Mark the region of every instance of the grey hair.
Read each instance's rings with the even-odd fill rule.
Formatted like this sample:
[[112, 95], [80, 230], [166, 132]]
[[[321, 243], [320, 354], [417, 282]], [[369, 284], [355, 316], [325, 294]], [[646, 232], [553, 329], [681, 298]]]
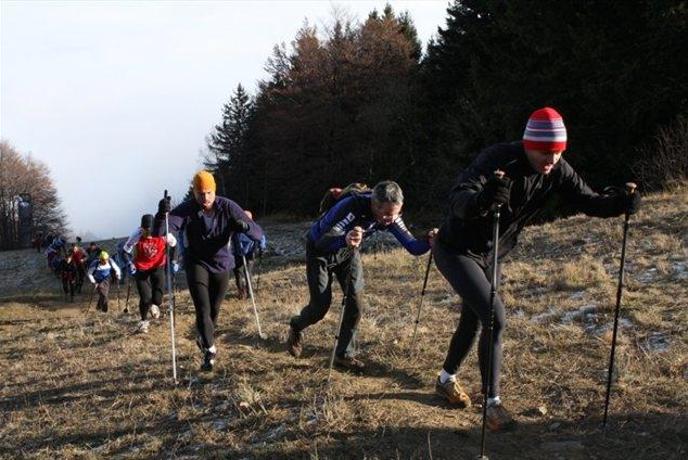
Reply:
[[400, 186], [396, 182], [387, 180], [389, 181], [382, 181], [375, 185], [372, 192], [372, 196], [375, 201], [381, 203], [386, 203], [403, 204], [404, 198], [402, 190]]

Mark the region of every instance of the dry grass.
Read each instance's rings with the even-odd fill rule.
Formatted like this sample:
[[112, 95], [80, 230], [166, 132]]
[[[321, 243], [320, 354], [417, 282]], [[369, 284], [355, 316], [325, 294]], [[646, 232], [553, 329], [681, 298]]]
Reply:
[[[430, 276], [415, 355], [409, 356], [410, 339], [426, 261], [395, 251], [365, 255], [368, 308], [361, 323], [359, 344], [371, 367], [363, 377], [335, 371], [331, 391], [326, 391], [327, 366], [341, 299], [337, 293], [327, 319], [307, 330], [305, 356], [297, 361], [283, 351], [288, 319], [307, 302], [304, 266], [269, 261], [270, 271], [261, 275], [258, 301], [267, 341], [258, 340], [249, 303], [228, 298], [220, 315], [218, 368], [210, 378], [198, 373], [199, 357], [193, 339], [194, 315], [185, 291], [178, 298], [177, 337], [181, 383], [175, 387], [171, 381], [168, 322], [160, 320], [147, 336], [131, 335], [137, 317], [116, 312], [83, 314], [85, 295], [75, 306], [63, 306], [55, 281], [43, 274], [40, 288], [0, 301], [0, 456], [35, 458], [328, 458], [473, 458], [479, 451], [480, 409], [454, 410], [433, 395], [433, 383], [457, 322], [460, 300], [434, 268]], [[619, 379], [614, 388], [608, 430], [600, 430], [621, 237], [621, 220], [578, 217], [526, 230], [519, 250], [505, 264], [502, 294], [508, 306], [502, 397], [521, 423], [517, 432], [488, 435], [490, 458], [684, 458], [688, 450], [688, 188], [673, 193], [649, 197], [631, 228], [618, 356]], [[475, 352], [461, 369], [460, 380], [473, 392], [479, 384]], [[548, 410], [544, 417], [534, 410], [542, 405]]]

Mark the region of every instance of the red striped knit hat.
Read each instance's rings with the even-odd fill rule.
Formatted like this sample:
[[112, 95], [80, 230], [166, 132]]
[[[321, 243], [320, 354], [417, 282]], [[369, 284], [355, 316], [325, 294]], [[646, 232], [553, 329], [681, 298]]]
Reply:
[[550, 151], [548, 152], [563, 151], [566, 149], [567, 141], [567, 132], [561, 115], [554, 109], [550, 107], [544, 107], [533, 112], [529, 118], [523, 136], [523, 144], [525, 149], [529, 150]]

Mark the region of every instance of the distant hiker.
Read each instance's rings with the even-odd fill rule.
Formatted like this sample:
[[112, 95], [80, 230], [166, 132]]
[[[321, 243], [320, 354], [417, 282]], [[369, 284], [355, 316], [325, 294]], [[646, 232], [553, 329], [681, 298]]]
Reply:
[[[176, 240], [171, 234], [165, 239], [164, 232], [164, 225], [159, 225], [155, 228], [161, 234], [153, 234], [154, 216], [147, 214], [142, 216], [140, 227], [135, 230], [123, 246], [123, 250], [127, 261], [127, 269], [136, 282], [136, 286], [140, 297], [139, 308], [141, 319], [137, 329], [142, 333], [147, 333], [149, 328], [148, 313], [155, 319], [160, 318], [160, 308], [162, 304], [165, 279], [166, 249], [167, 244], [173, 247], [176, 245]], [[130, 259], [133, 252], [133, 261]]]
[[[491, 381], [487, 383], [490, 307], [490, 283], [493, 259], [493, 250], [491, 213], [496, 204], [501, 206], [499, 249], [499, 261], [512, 250], [523, 227], [535, 217], [555, 195], [561, 198], [562, 202], [590, 216], [607, 217], [617, 216], [625, 212], [635, 213], [641, 201], [638, 194], [629, 195], [623, 191], [611, 191], [600, 194], [594, 192], [562, 157], [567, 141], [566, 129], [561, 115], [551, 108], [545, 107], [534, 112], [528, 120], [522, 141], [492, 145], [484, 150], [461, 174], [449, 197], [449, 211], [439, 232], [433, 251], [437, 267], [464, 302], [458, 327], [451, 340], [448, 353], [435, 386], [436, 392], [452, 403], [465, 407], [470, 406], [471, 401], [456, 380], [456, 375], [476, 336], [479, 325], [483, 325], [478, 348], [478, 354], [482, 379], [482, 393], [488, 392], [488, 405], [486, 423], [489, 429], [496, 431], [513, 426], [513, 418], [501, 403], [499, 383], [502, 358], [502, 339], [505, 326], [505, 308], [500, 296], [496, 296], [494, 306], [493, 347]], [[501, 178], [494, 174], [498, 170], [506, 174]]]
[[203, 353], [203, 363], [200, 370], [209, 371], [213, 368], [217, 351], [214, 341], [214, 333], [220, 308], [229, 282], [229, 271], [234, 268], [234, 258], [229, 249], [228, 243], [235, 233], [245, 233], [253, 239], [259, 242], [263, 235], [261, 230], [246, 214], [241, 207], [231, 200], [215, 195], [216, 185], [212, 174], [206, 171], [201, 171], [194, 175], [192, 182], [194, 198], [184, 202], [170, 210], [170, 201], [164, 199], [160, 201], [155, 223], [154, 233], [159, 234], [158, 226], [165, 224], [165, 212], [169, 212], [169, 232], [175, 234], [181, 230], [185, 230], [184, 268], [186, 273], [189, 290], [195, 306], [197, 331], [199, 335], [197, 342]]
[[70, 301], [73, 302], [77, 281], [77, 274], [78, 270], [72, 254], [70, 252], [60, 263], [58, 270], [60, 274], [63, 289], [65, 297], [69, 296]]
[[64, 257], [64, 251], [65, 241], [61, 237], [57, 236], [51, 240], [51, 242], [46, 250], [46, 254], [49, 268], [54, 272], [59, 275], [58, 268], [61, 262]]
[[110, 283], [110, 279], [114, 277], [116, 283], [121, 275], [120, 268], [110, 259], [109, 254], [105, 251], [101, 251], [96, 260], [92, 262], [88, 269], [87, 275], [90, 282], [94, 284], [99, 296], [96, 308], [101, 311], [108, 312], [108, 298]]
[[[232, 240], [232, 251], [235, 261], [235, 266], [233, 270], [238, 293], [237, 296], [240, 299], [248, 298], [248, 292], [246, 276], [244, 269], [243, 258], [247, 263], [247, 271], [253, 286], [253, 270], [257, 253], [261, 252], [267, 248], [267, 241], [264, 234], [260, 241], [256, 242], [245, 234], [241, 233], [236, 233]], [[245, 213], [252, 221], [253, 217], [251, 211], [245, 210]]]
[[87, 258], [86, 265], [90, 267], [90, 266], [94, 261], [98, 259], [98, 257], [102, 250], [101, 249], [95, 242], [91, 242], [86, 250], [87, 256]]
[[117, 243], [117, 244], [115, 253], [113, 257], [114, 262], [123, 269], [122, 272], [122, 276], [120, 280], [120, 284], [123, 284], [128, 274], [128, 270], [124, 270], [130, 260], [124, 249], [126, 241], [121, 241]]
[[87, 265], [86, 266], [87, 255], [83, 248], [82, 249], [79, 245], [80, 238], [77, 238], [77, 242], [73, 243], [72, 244], [68, 254], [72, 256], [75, 265], [77, 269], [77, 275], [75, 287], [77, 292], [81, 293], [82, 288], [84, 279], [86, 275], [86, 271]]
[[[356, 370], [364, 370], [365, 364], [355, 357], [351, 343], [363, 309], [363, 271], [360, 253], [352, 249], [359, 247], [364, 239], [379, 231], [390, 231], [409, 253], [417, 256], [428, 252], [436, 231], [431, 229], [426, 239], [418, 240], [410, 233], [401, 217], [404, 196], [398, 184], [391, 181], [384, 181], [377, 184], [372, 191], [351, 194], [342, 198], [314, 223], [307, 235], [306, 252], [306, 268], [310, 299], [309, 304], [301, 310], [300, 314], [291, 318], [287, 347], [291, 355], [298, 357], [302, 354], [303, 330], [321, 320], [329, 310], [332, 296], [331, 285], [335, 275], [345, 295], [350, 291], [347, 297], [344, 318], [339, 335], [335, 361], [338, 366]], [[349, 277], [352, 286], [348, 290], [347, 283]]]
[[43, 244], [43, 236], [42, 232], [38, 232], [32, 242], [32, 246], [39, 254], [41, 251], [42, 246]]

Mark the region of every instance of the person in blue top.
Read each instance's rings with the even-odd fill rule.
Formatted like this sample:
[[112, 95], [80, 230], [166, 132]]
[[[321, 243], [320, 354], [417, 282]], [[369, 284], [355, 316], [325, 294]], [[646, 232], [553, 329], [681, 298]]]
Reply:
[[154, 225], [154, 233], [159, 234], [159, 226], [165, 224], [165, 214], [169, 212], [169, 233], [176, 234], [181, 231], [184, 233], [184, 268], [190, 293], [196, 310], [197, 343], [203, 354], [202, 371], [211, 371], [214, 367], [217, 350], [214, 341], [214, 334], [221, 304], [229, 283], [229, 271], [234, 268], [235, 261], [228, 244], [235, 233], [244, 233], [258, 242], [263, 236], [262, 230], [247, 216], [242, 208], [232, 200], [216, 195], [216, 184], [213, 175], [206, 171], [199, 171], [192, 179], [194, 198], [183, 202], [172, 210], [169, 198], [160, 201]]
[[97, 259], [92, 262], [88, 269], [87, 275], [89, 280], [94, 286], [99, 295], [97, 305], [97, 309], [103, 312], [108, 312], [108, 299], [110, 283], [110, 279], [114, 276], [114, 281], [118, 282], [121, 276], [121, 271], [117, 264], [109, 258], [109, 254], [105, 251], [101, 251]]
[[[365, 364], [353, 355], [352, 339], [361, 316], [363, 305], [363, 288], [364, 284], [361, 257], [357, 249], [363, 241], [378, 231], [390, 231], [411, 255], [419, 256], [429, 251], [437, 230], [430, 230], [426, 239], [418, 240], [407, 229], [401, 217], [404, 196], [399, 185], [392, 181], [384, 181], [377, 184], [371, 192], [356, 193], [341, 199], [311, 227], [306, 239], [307, 276], [310, 298], [309, 304], [301, 310], [300, 314], [291, 318], [287, 346], [289, 353], [296, 357], [301, 356], [304, 329], [322, 319], [329, 310], [332, 296], [331, 285], [335, 276], [347, 297], [343, 320], [335, 353], [335, 362], [338, 366], [358, 371], [365, 369]], [[347, 286], [347, 278], [351, 284]]]
[[[235, 260], [234, 275], [238, 293], [237, 296], [240, 299], [248, 298], [248, 290], [246, 276], [244, 272], [244, 258], [246, 261], [248, 277], [251, 277], [251, 285], [254, 286], [253, 281], [253, 268], [255, 264], [256, 253], [262, 253], [267, 247], [267, 241], [265, 235], [259, 241], [255, 241], [243, 233], [237, 233], [232, 240], [232, 250]], [[251, 211], [245, 210], [246, 215], [251, 219], [254, 219]]]

